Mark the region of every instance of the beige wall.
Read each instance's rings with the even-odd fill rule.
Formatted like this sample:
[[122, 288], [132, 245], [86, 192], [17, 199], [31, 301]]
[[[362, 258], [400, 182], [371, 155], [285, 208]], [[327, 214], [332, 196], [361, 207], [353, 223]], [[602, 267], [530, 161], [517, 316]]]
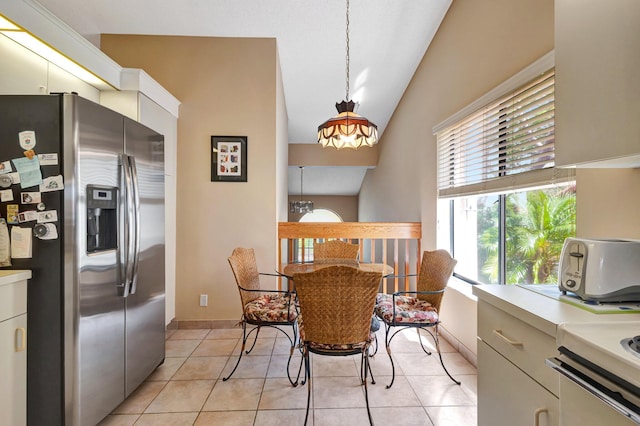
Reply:
[[[276, 163], [280, 166], [276, 168], [276, 193], [278, 209], [277, 222], [287, 221], [288, 207], [288, 166], [287, 168], [289, 151], [288, 146], [288, 118], [279, 59], [279, 54], [276, 57], [277, 62], [276, 67]], [[277, 251], [277, 240], [274, 238], [274, 242]], [[276, 239], [277, 237], [277, 229], [276, 231]]]
[[[260, 270], [272, 270], [276, 262], [276, 244], [277, 222], [287, 215], [281, 210], [286, 203], [286, 179], [279, 169], [286, 169], [286, 123], [280, 123], [286, 115], [278, 66], [275, 39], [239, 39], [192, 37], [102, 35], [101, 48], [122, 66], [143, 69], [182, 102], [178, 127], [177, 172], [177, 223], [176, 320], [212, 319], [221, 320], [238, 320], [240, 315], [240, 305], [236, 286], [227, 259], [235, 246], [254, 247]], [[248, 183], [210, 182], [210, 135], [248, 136]], [[209, 294], [209, 307], [198, 307], [199, 294]]]
[[[304, 196], [305, 200], [309, 200], [314, 202], [314, 208], [317, 209], [321, 208], [330, 210], [338, 214], [344, 222], [358, 222], [358, 196]], [[288, 213], [288, 221], [293, 222], [299, 221], [303, 214], [295, 213]], [[299, 196], [292, 196], [289, 200], [299, 200]]]
[[[433, 126], [444, 120], [552, 49], [554, 45], [554, 0], [454, 0], [435, 37], [398, 106], [379, 143], [379, 160], [377, 168], [368, 171], [359, 198], [359, 216], [361, 221], [422, 221], [423, 237], [423, 249], [429, 250], [436, 247], [436, 139], [432, 134]], [[444, 327], [458, 338], [465, 347], [476, 354], [476, 311], [474, 298], [450, 288], [443, 302], [442, 319]]]

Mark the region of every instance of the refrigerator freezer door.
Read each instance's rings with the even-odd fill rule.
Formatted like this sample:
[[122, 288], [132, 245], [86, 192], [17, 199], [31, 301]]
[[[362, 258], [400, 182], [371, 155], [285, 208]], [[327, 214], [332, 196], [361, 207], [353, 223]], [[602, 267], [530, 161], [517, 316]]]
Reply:
[[[87, 244], [87, 211], [86, 188], [90, 185], [116, 189], [112, 192], [118, 198], [122, 197], [122, 190], [118, 190], [122, 180], [120, 157], [123, 150], [123, 117], [116, 113], [101, 106], [73, 95], [64, 95], [65, 136], [64, 156], [65, 182], [65, 248], [67, 259], [75, 259], [65, 263], [65, 340], [65, 400], [67, 424], [88, 425], [96, 424], [124, 399], [125, 307], [121, 276], [121, 254], [119, 248], [89, 254]], [[117, 231], [117, 240], [121, 242], [122, 222]], [[121, 223], [123, 214], [119, 210], [118, 217]]]
[[127, 396], [137, 388], [155, 368], [163, 362], [165, 355], [165, 285], [164, 196], [164, 140], [162, 136], [140, 124], [125, 118], [125, 152], [129, 156], [133, 174], [135, 200], [137, 208], [133, 218], [137, 227], [132, 237], [136, 240], [134, 246], [139, 249], [135, 254], [130, 293], [126, 299], [126, 392]]

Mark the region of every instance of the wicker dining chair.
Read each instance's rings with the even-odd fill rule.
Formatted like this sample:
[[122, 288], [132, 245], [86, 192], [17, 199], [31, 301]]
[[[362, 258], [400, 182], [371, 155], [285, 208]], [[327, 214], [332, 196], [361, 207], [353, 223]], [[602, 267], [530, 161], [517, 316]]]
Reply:
[[358, 260], [359, 248], [359, 244], [353, 244], [340, 240], [331, 240], [323, 242], [314, 242], [313, 249], [314, 263], [329, 263], [334, 264], [357, 265]]
[[[359, 254], [359, 245], [350, 243], [340, 240], [331, 240], [319, 243], [314, 241], [314, 263], [339, 264], [353, 266], [357, 266], [359, 262], [358, 258]], [[372, 315], [370, 328], [373, 333], [379, 330], [380, 326], [379, 322], [375, 315]], [[372, 355], [377, 353], [378, 344], [377, 335], [371, 348]]]
[[[287, 367], [287, 375], [291, 384], [297, 386], [302, 364], [302, 360], [298, 372], [298, 377], [294, 381], [289, 372], [289, 367], [297, 342], [297, 309], [295, 303], [295, 296], [292, 292], [277, 290], [263, 290], [260, 285], [260, 275], [278, 276], [275, 274], [259, 273], [253, 249], [241, 248], [235, 248], [228, 260], [234, 275], [240, 295], [242, 310], [241, 324], [243, 331], [242, 345], [238, 359], [232, 371], [223, 381], [228, 380], [236, 370], [244, 353], [249, 354], [255, 346], [261, 327], [272, 327], [286, 335], [290, 342], [291, 346]], [[255, 336], [251, 347], [246, 351], [246, 342], [254, 331]], [[293, 331], [290, 336], [282, 327], [290, 326]], [[252, 326], [251, 330], [247, 332], [247, 325]]]
[[[392, 370], [392, 379], [387, 388], [392, 387], [395, 377], [395, 367], [391, 353], [390, 344], [393, 338], [401, 331], [408, 328], [416, 328], [421, 346], [427, 356], [432, 354], [425, 348], [420, 335], [420, 330], [427, 331], [433, 338], [440, 362], [446, 373], [453, 382], [459, 385], [461, 383], [453, 378], [447, 369], [443, 361], [440, 349], [438, 330], [440, 306], [448, 281], [452, 275], [455, 266], [457, 262], [446, 250], [437, 250], [433, 251], [424, 251], [416, 286], [418, 291], [399, 291], [392, 294], [378, 293], [376, 300], [375, 313], [385, 325], [385, 346], [391, 362]], [[392, 333], [391, 327], [396, 327]]]
[[372, 425], [372, 419], [369, 407], [367, 384], [367, 375], [370, 369], [367, 353], [372, 340], [370, 329], [370, 322], [382, 274], [374, 272], [366, 272], [346, 265], [332, 265], [313, 272], [294, 274], [296, 288], [300, 312], [298, 319], [300, 326], [300, 336], [305, 367], [305, 378], [308, 388], [308, 394], [305, 424], [307, 423], [312, 389], [312, 376], [310, 358], [310, 353], [321, 355], [336, 356], [361, 355], [360, 376], [361, 383], [364, 387], [365, 398], [369, 420]]

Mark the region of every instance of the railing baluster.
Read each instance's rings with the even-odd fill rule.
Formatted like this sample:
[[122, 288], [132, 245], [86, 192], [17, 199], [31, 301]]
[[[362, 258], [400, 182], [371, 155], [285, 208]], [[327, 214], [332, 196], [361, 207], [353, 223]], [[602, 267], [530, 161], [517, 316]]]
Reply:
[[405, 284], [404, 282], [405, 289], [403, 290], [407, 291], [410, 290], [410, 280], [408, 276], [410, 273], [410, 240], [406, 239], [405, 242]]
[[399, 242], [397, 237], [394, 241], [394, 275], [396, 275], [394, 279], [394, 292], [398, 291], [399, 280], [398, 276], [399, 251]]

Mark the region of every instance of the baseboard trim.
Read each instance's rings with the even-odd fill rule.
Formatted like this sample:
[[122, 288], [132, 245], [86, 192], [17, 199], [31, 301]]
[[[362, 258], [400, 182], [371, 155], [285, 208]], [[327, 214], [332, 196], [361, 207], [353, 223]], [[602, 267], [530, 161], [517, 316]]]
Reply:
[[460, 354], [464, 358], [475, 367], [477, 368], [477, 355], [470, 350], [463, 344], [457, 339], [441, 325], [438, 328], [439, 335], [456, 349]]
[[240, 322], [236, 320], [177, 320], [173, 319], [166, 327], [167, 330], [186, 329], [225, 329], [232, 328], [240, 326]]

